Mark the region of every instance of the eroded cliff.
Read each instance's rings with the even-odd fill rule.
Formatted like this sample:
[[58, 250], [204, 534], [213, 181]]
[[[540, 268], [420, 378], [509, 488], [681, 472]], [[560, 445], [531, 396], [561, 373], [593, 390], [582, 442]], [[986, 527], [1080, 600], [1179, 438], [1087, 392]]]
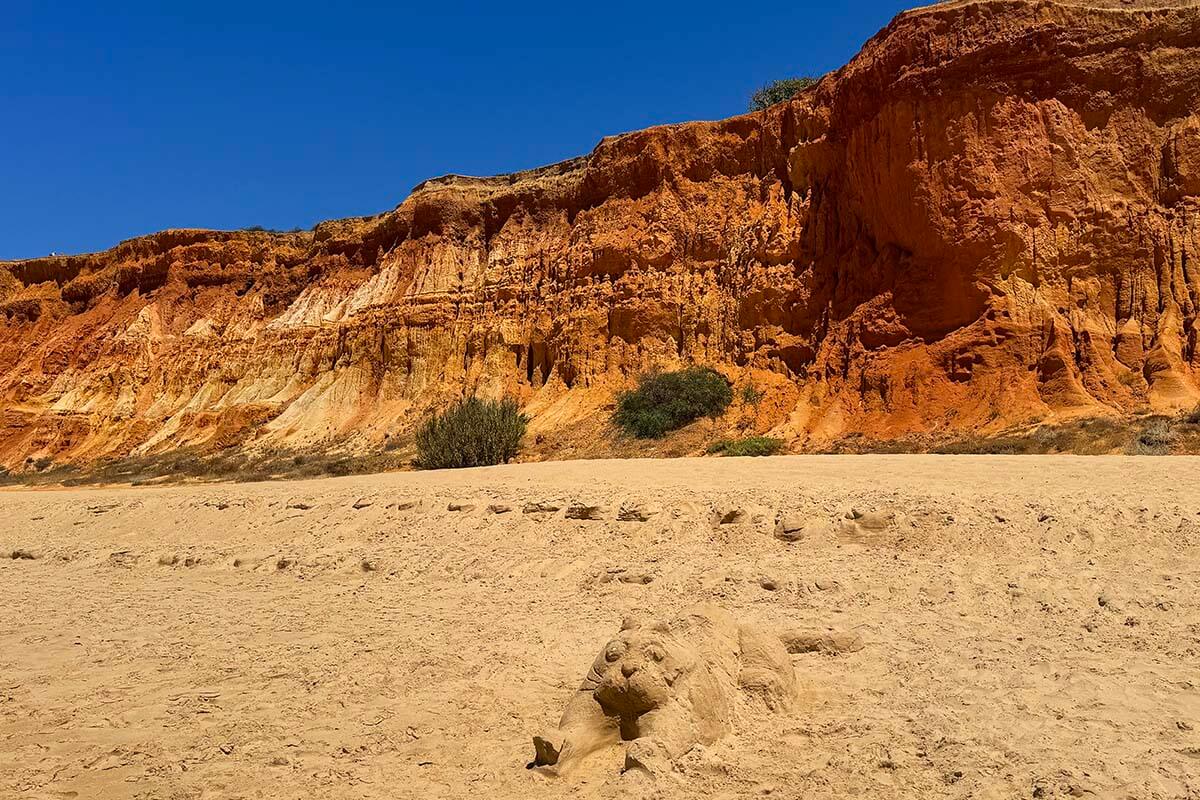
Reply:
[[693, 361], [714, 364], [739, 386], [751, 383], [766, 396], [742, 423], [790, 439], [798, 449], [852, 434], [883, 438], [917, 433], [987, 431], [1030, 420], [1190, 407], [1200, 398], [1196, 344], [1200, 294], [1200, 9], [1193, 3], [991, 1], [944, 4], [904, 13], [869, 42], [854, 60], [790, 103], [729, 120], [660, 127], [603, 140], [587, 157], [524, 173], [485, 179], [450, 177], [424, 182], [395, 210], [376, 217], [328, 222], [307, 233], [172, 231], [129, 241], [105, 253], [0, 264], [0, 465], [43, 457], [74, 461], [189, 446], [378, 447], [384, 435], [408, 430], [419, 414], [465, 392], [514, 393], [534, 417], [532, 434], [554, 438], [597, 429], [615, 392], [644, 370]]

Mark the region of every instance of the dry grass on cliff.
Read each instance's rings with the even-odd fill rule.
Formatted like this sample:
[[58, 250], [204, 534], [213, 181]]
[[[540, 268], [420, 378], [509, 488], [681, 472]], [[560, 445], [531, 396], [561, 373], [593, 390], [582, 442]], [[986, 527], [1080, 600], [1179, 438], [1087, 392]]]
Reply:
[[1101, 417], [1076, 420], [1060, 424], [1018, 428], [994, 435], [950, 438], [929, 436], [879, 441], [856, 436], [841, 440], [826, 450], [831, 453], [884, 454], [997, 455], [1043, 455], [1060, 454], [1083, 455], [1200, 455], [1200, 407], [1194, 411], [1176, 416], [1152, 415], [1130, 418]]
[[356, 455], [337, 453], [283, 451], [271, 452], [250, 452], [226, 451], [207, 453], [190, 450], [182, 450], [163, 454], [131, 457], [78, 465], [58, 465], [34, 462], [26, 470], [18, 472], [0, 472], [0, 485], [52, 486], [120, 485], [125, 484], [136, 486], [215, 481], [231, 481], [244, 482], [297, 479], [377, 473], [397, 470], [408, 466], [409, 459], [391, 452]]

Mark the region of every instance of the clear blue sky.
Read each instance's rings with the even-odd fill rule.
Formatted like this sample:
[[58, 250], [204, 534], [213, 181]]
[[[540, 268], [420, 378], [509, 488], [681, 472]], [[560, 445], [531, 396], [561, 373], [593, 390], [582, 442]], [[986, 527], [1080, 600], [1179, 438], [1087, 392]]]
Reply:
[[482, 175], [523, 169], [585, 153], [603, 136], [662, 123], [741, 114], [754, 88], [776, 77], [822, 73], [843, 64], [905, 5], [898, 2], [665, 2], [427, 3], [207, 2], [99, 2], [0, 0], [0, 259], [103, 249], [129, 237], [170, 227], [309, 227], [323, 219], [374, 213], [394, 207], [421, 179], [450, 172]]

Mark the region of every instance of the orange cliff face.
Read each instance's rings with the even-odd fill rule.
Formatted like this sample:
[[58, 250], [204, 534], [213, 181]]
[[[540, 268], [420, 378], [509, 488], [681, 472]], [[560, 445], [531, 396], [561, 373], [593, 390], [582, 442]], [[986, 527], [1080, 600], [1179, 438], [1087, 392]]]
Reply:
[[766, 393], [752, 426], [806, 446], [855, 433], [873, 437], [988, 431], [1036, 419], [1192, 407], [1199, 398], [1197, 320], [1200, 304], [1200, 7], [1179, 3], [993, 1], [938, 5], [902, 14], [845, 67], [790, 103], [720, 122], [666, 126], [604, 140], [589, 156], [542, 169], [487, 179], [448, 177], [423, 183], [397, 209], [377, 217], [325, 223], [306, 233], [171, 231], [133, 240], [101, 254], [0, 263], [0, 465], [17, 466], [32, 456], [77, 461], [190, 446], [377, 447], [385, 433], [409, 429], [420, 414], [466, 392], [515, 394], [534, 417], [534, 434], [593, 424], [617, 391], [646, 369], [700, 361]]

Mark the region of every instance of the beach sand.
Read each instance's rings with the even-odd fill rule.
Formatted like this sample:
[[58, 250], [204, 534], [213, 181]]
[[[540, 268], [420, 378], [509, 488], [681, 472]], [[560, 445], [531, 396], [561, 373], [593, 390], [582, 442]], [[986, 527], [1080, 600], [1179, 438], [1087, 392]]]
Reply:
[[0, 491], [0, 798], [619, 798], [633, 792], [618, 745], [600, 753], [578, 775], [558, 777], [530, 768], [533, 735], [552, 729], [595, 657], [633, 611], [664, 619], [703, 601], [767, 633], [801, 627], [855, 646], [791, 654], [799, 696], [786, 710], [736, 705], [726, 737], [694, 749], [637, 791], [663, 797], [1036, 797], [1197, 798], [1200, 788], [1200, 458], [927, 456], [581, 461], [275, 483]]

